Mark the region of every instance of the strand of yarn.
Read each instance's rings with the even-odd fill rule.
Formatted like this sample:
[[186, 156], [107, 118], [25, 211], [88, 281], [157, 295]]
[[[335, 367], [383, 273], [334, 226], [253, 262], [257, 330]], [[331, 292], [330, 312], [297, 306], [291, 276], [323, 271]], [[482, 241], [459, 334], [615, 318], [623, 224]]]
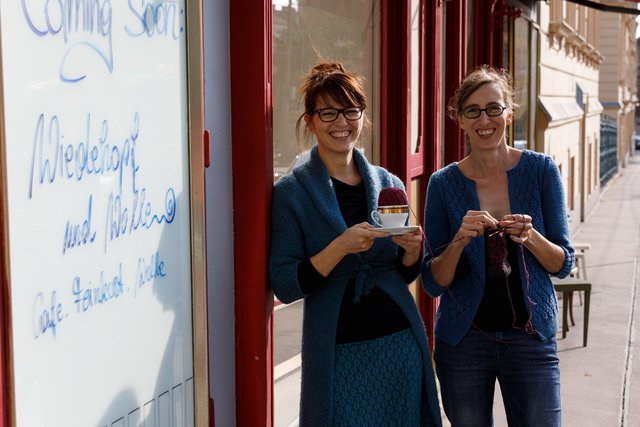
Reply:
[[[529, 293], [530, 281], [530, 277], [526, 265], [523, 246], [522, 244], [518, 244], [520, 254], [525, 274], [525, 296], [530, 305], [529, 316], [525, 325], [525, 330], [527, 334], [536, 334], [537, 332], [532, 322], [532, 318], [533, 306], [538, 304], [531, 298]], [[489, 339], [500, 343], [507, 344], [523, 340], [516, 340], [506, 341], [493, 337], [476, 325], [472, 319], [470, 319], [463, 307], [459, 303], [449, 286], [446, 286], [445, 288], [460, 312], [468, 323], [482, 334]], [[521, 329], [515, 327], [515, 309], [513, 304], [508, 286], [508, 278], [504, 278], [507, 282], [507, 288], [514, 320], [512, 325], [516, 329]], [[427, 248], [432, 258], [435, 258], [434, 253], [424, 232], [422, 234]], [[455, 239], [435, 249], [438, 250], [461, 239]], [[411, 209], [411, 212], [415, 215]]]

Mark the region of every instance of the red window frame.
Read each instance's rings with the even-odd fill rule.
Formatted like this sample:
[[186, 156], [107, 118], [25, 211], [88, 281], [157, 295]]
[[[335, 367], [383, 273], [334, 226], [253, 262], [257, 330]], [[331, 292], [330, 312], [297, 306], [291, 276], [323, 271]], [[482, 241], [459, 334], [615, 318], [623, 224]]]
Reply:
[[[442, 99], [443, 95], [441, 70], [443, 55], [442, 49], [443, 3], [426, 0], [422, 0], [420, 7], [420, 73], [419, 94], [411, 93], [411, 19], [410, 2], [382, 1], [381, 104], [381, 163], [401, 178], [405, 184], [410, 200], [412, 189], [411, 182], [415, 180], [419, 181], [417, 198], [420, 202], [417, 214], [421, 222], [427, 183], [431, 173], [443, 166], [442, 155], [444, 148], [442, 119]], [[417, 302], [425, 324], [431, 346], [434, 341], [433, 331], [437, 301], [431, 298], [419, 287]], [[417, 151], [412, 153], [411, 128], [411, 96], [420, 96]]]
[[273, 365], [272, 360], [273, 294], [269, 287], [267, 271], [270, 236], [270, 210], [273, 175], [272, 109], [271, 86], [271, 33], [272, 29], [271, 0], [230, 1], [230, 51], [233, 193], [235, 297], [236, 424], [242, 426], [273, 425]]

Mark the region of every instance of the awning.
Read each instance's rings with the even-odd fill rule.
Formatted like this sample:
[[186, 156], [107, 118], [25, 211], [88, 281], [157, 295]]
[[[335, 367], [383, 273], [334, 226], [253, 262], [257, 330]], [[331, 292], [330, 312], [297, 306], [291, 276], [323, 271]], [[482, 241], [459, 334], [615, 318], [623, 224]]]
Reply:
[[[598, 10], [606, 12], [614, 12], [619, 13], [636, 15], [640, 15], [640, 10], [618, 6], [616, 6], [601, 4], [591, 0], [566, 0], [571, 2], [592, 8]], [[634, 1], [638, 0], [631, 0]]]
[[602, 103], [600, 102], [598, 98], [594, 97], [589, 97], [588, 104], [588, 113], [599, 113], [603, 111], [604, 107]]
[[584, 113], [583, 109], [577, 104], [575, 100], [560, 99], [555, 97], [543, 96], [539, 96], [540, 105], [546, 117], [549, 122], [581, 118]]

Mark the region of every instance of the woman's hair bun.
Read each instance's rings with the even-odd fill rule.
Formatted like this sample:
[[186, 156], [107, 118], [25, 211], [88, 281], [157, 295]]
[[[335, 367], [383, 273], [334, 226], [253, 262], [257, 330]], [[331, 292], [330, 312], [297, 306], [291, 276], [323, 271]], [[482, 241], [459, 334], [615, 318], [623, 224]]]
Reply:
[[333, 73], [337, 72], [346, 73], [346, 71], [341, 63], [324, 61], [315, 65], [312, 69], [312, 74], [316, 75], [319, 74]]

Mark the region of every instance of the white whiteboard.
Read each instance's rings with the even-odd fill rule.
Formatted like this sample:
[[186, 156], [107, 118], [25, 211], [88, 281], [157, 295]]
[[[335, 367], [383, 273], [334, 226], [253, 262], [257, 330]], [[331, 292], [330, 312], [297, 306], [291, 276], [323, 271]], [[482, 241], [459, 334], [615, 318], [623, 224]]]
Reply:
[[17, 426], [86, 426], [191, 425], [193, 421], [193, 375], [191, 275], [191, 247], [185, 11], [184, 0], [13, 0], [0, 2], [4, 138], [7, 181], [11, 330], [15, 414]]

